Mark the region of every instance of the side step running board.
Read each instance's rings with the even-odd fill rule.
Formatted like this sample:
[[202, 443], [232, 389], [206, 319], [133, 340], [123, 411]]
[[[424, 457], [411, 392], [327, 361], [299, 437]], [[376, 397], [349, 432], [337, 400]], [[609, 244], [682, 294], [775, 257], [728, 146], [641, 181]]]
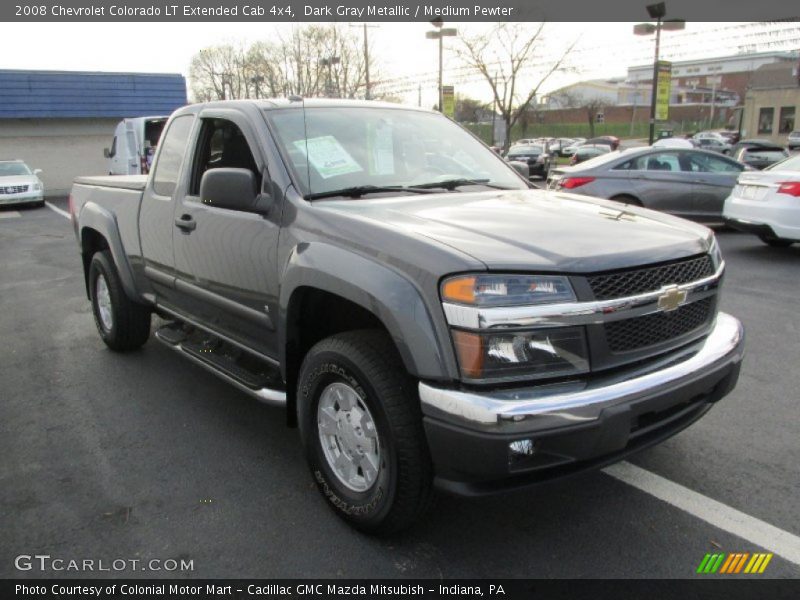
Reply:
[[245, 392], [260, 401], [275, 406], [286, 406], [286, 391], [263, 386], [257, 376], [222, 356], [217, 356], [211, 352], [207, 352], [200, 346], [175, 333], [175, 329], [168, 327], [163, 327], [155, 332], [155, 337], [166, 346], [211, 372], [240, 390]]

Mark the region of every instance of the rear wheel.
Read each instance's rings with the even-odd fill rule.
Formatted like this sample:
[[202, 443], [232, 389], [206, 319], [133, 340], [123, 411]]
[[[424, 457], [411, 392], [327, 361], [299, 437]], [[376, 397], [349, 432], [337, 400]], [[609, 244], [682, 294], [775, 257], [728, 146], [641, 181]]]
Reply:
[[149, 339], [151, 323], [151, 311], [146, 307], [132, 301], [126, 295], [109, 251], [103, 250], [94, 254], [90, 263], [89, 276], [89, 288], [94, 318], [99, 334], [108, 347], [116, 351], [129, 351], [140, 347]]
[[778, 238], [772, 238], [764, 236], [759, 236], [759, 239], [766, 244], [772, 247], [784, 248], [789, 246], [795, 243], [791, 240], [789, 240]]
[[425, 508], [431, 491], [432, 471], [414, 381], [403, 371], [401, 360], [387, 335], [378, 330], [360, 330], [335, 335], [316, 344], [305, 357], [298, 380], [298, 419], [309, 465], [316, 484], [326, 501], [337, 514], [357, 529], [374, 534], [386, 534], [410, 527]]

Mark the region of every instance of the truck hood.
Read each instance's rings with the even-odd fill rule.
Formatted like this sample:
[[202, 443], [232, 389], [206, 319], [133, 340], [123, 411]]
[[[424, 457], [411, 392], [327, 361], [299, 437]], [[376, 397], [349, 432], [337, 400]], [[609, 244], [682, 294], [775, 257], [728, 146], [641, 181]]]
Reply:
[[532, 270], [586, 273], [655, 263], [693, 255], [708, 251], [711, 233], [707, 228], [666, 214], [595, 198], [544, 190], [469, 192], [383, 198], [326, 201], [315, 203], [318, 208], [404, 230], [411, 235], [423, 236], [456, 249], [484, 263], [489, 270]]

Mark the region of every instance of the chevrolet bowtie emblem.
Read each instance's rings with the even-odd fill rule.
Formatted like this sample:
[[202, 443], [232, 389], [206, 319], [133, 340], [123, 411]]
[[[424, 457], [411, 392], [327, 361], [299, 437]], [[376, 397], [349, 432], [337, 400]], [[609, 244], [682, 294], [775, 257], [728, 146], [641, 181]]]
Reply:
[[679, 290], [677, 286], [671, 286], [664, 289], [664, 293], [658, 298], [658, 306], [662, 311], [667, 312], [674, 311], [685, 302], [687, 295], [687, 291]]

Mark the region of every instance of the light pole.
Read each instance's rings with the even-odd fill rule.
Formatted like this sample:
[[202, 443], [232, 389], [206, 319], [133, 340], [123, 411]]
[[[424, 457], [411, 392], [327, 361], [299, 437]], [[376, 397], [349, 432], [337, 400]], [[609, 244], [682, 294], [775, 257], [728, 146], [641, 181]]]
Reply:
[[456, 28], [443, 28], [443, 22], [441, 18], [437, 18], [430, 23], [438, 29], [426, 32], [426, 39], [437, 39], [439, 48], [438, 92], [438, 108], [439, 112], [443, 112], [443, 93], [442, 89], [443, 61], [443, 38], [457, 36], [458, 33]]
[[337, 56], [332, 56], [328, 58], [324, 58], [320, 60], [320, 65], [327, 68], [326, 91], [326, 97], [333, 97], [332, 72], [332, 66], [340, 62], [340, 58]]
[[665, 2], [648, 5], [646, 8], [651, 19], [656, 19], [656, 24], [648, 23], [642, 23], [634, 26], [634, 34], [639, 35], [648, 35], [655, 32], [655, 54], [653, 68], [650, 114], [649, 127], [649, 144], [653, 145], [655, 134], [656, 100], [658, 85], [658, 70], [661, 30], [680, 30], [685, 28], [685, 21], [681, 20], [675, 20], [663, 21], [663, 18], [666, 14], [666, 9]]

